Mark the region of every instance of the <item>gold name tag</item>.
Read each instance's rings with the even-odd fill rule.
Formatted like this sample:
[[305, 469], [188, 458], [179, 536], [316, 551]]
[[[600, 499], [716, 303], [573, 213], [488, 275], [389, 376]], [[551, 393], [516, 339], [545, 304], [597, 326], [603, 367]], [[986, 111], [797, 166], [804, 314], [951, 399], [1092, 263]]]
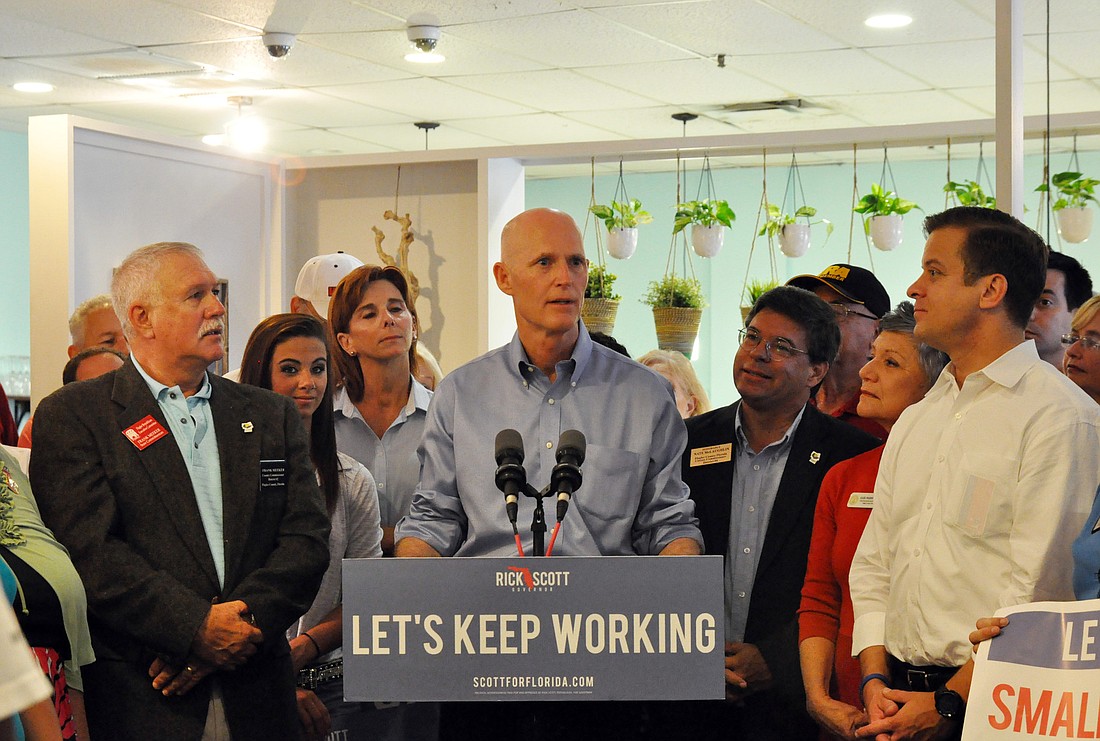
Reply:
[[849, 497], [847, 507], [852, 508], [869, 509], [873, 508], [874, 493], [854, 492]]
[[707, 447], [691, 449], [689, 466], [692, 467], [708, 465], [730, 461], [732, 457], [732, 443], [727, 443]]

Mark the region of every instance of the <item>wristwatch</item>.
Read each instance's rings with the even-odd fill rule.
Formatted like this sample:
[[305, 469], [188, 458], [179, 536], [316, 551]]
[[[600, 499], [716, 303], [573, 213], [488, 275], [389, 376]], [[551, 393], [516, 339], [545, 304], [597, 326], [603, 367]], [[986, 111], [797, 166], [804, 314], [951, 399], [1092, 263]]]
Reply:
[[944, 686], [934, 691], [934, 701], [937, 712], [943, 717], [950, 720], [956, 720], [961, 721], [965, 712], [965, 702], [960, 694]]

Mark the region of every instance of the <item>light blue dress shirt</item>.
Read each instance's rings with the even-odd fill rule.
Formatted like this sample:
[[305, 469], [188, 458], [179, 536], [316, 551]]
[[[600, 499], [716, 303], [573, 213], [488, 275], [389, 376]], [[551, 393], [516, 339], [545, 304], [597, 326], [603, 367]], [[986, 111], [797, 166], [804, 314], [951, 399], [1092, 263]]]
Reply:
[[412, 378], [409, 398], [405, 407], [380, 439], [366, 423], [343, 387], [334, 396], [334, 418], [337, 448], [366, 466], [376, 482], [382, 527], [393, 527], [408, 512], [419, 477], [420, 469], [417, 451], [422, 436], [432, 392]]
[[[587, 456], [582, 466], [583, 484], [574, 496], [553, 552], [557, 555], [654, 555], [676, 538], [687, 537], [702, 542], [687, 489], [681, 478], [681, 457], [686, 444], [686, 429], [675, 407], [670, 384], [651, 370], [605, 347], [593, 343], [583, 324], [572, 357], [557, 364], [555, 383], [530, 363], [517, 335], [507, 345], [470, 362], [444, 378], [434, 395], [420, 449], [421, 477], [409, 514], [398, 525], [395, 538], [417, 537], [447, 556], [509, 556], [517, 552], [502, 493], [495, 487], [495, 437], [501, 429], [514, 428], [523, 436], [528, 482], [540, 489], [548, 485], [562, 431], [579, 429], [587, 439]], [[526, 554], [531, 552], [534, 499], [520, 496], [518, 521]], [[553, 498], [545, 503], [549, 540], [556, 516]]]
[[742, 426], [742, 409], [739, 405], [735, 421], [735, 431], [737, 439], [737, 452], [732, 483], [728, 554], [725, 563], [725, 593], [726, 641], [741, 642], [744, 638], [753, 587], [760, 556], [777, 493], [790, 452], [792, 439], [805, 411], [804, 407], [781, 438], [757, 452], [751, 450]]
[[223, 508], [220, 457], [209, 401], [212, 388], [205, 373], [199, 391], [186, 398], [179, 386], [168, 387], [150, 376], [132, 354], [131, 359], [150, 389], [169, 425], [170, 431], [180, 451], [189, 473], [206, 536], [217, 572], [220, 586], [224, 586], [225, 566], [223, 524]]

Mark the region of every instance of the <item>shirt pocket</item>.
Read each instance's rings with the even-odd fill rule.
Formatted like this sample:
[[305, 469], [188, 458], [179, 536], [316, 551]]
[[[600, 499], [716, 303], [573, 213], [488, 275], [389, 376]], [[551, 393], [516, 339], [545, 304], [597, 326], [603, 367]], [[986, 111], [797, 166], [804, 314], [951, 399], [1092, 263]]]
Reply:
[[576, 493], [573, 501], [579, 509], [605, 520], [634, 519], [638, 511], [642, 487], [648, 467], [648, 459], [632, 451], [589, 444], [586, 450], [585, 460], [581, 468], [583, 477], [582, 486]]
[[1015, 493], [1017, 464], [1012, 458], [988, 453], [968, 453], [963, 456], [957, 483], [947, 495], [945, 514], [948, 524], [971, 538], [981, 538], [996, 535], [1006, 535], [1012, 527], [1013, 498]]

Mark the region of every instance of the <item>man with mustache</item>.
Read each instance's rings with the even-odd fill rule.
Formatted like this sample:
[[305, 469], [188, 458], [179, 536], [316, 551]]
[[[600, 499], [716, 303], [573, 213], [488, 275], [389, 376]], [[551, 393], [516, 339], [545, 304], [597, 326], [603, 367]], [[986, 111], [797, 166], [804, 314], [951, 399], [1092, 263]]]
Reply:
[[805, 573], [817, 495], [822, 478], [832, 465], [877, 446], [877, 438], [817, 410], [808, 400], [827, 374], [840, 346], [840, 333], [834, 311], [824, 300], [804, 289], [784, 285], [758, 298], [738, 339], [732, 374], [741, 401], [687, 420], [688, 444], [683, 459], [683, 473], [694, 500], [708, 555], [723, 555], [725, 568], [726, 701], [697, 701], [658, 715], [663, 726], [657, 737], [693, 739], [746, 739], [754, 741], [815, 741], [819, 731], [806, 712], [798, 652], [797, 612]]
[[207, 366], [223, 356], [224, 308], [216, 296], [216, 279], [193, 244], [156, 243], [136, 250], [116, 270], [112, 285], [113, 302], [132, 352], [124, 367], [88, 382], [68, 385], [41, 401], [29, 474], [45, 520], [68, 549], [88, 592], [89, 618], [97, 660], [84, 672], [85, 702], [91, 735], [98, 738], [239, 739], [284, 738], [297, 724], [293, 675], [284, 630], [311, 605], [327, 562], [328, 521], [308, 453], [305, 430], [291, 401], [252, 386], [241, 386], [208, 373]]

